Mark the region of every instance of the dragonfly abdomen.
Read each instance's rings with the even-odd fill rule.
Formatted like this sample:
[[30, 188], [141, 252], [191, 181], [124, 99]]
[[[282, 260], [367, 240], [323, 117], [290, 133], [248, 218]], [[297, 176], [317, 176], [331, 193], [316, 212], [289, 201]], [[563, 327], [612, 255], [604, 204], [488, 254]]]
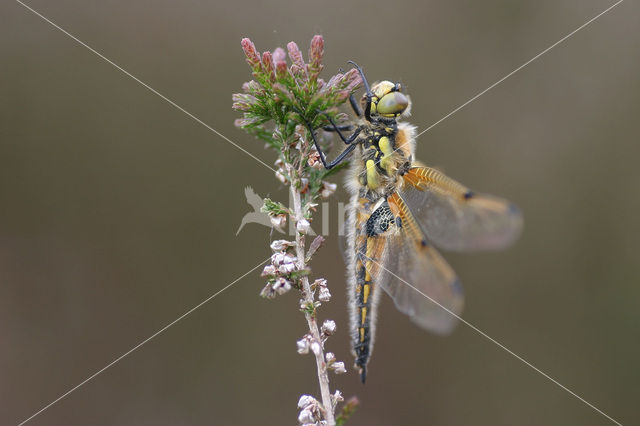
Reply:
[[356, 366], [360, 369], [361, 379], [364, 384], [366, 377], [366, 367], [371, 354], [375, 332], [375, 323], [378, 301], [380, 297], [378, 287], [372, 278], [371, 272], [376, 268], [375, 262], [381, 260], [384, 237], [382, 236], [389, 228], [395, 224], [393, 215], [386, 201], [379, 200], [383, 203], [376, 203], [377, 207], [364, 223], [359, 227], [356, 239], [356, 275], [355, 298], [355, 310], [352, 322], [355, 328], [354, 341], [354, 350], [356, 357]]
[[356, 327], [354, 350], [356, 358], [355, 364], [360, 370], [361, 379], [364, 384], [366, 378], [366, 368], [370, 355], [372, 347], [372, 342], [371, 317], [374, 309], [373, 300], [374, 285], [363, 261], [366, 262], [362, 255], [366, 255], [367, 251], [367, 238], [361, 238], [363, 244], [357, 249], [359, 254], [356, 266], [357, 274], [356, 273], [357, 281], [355, 291], [355, 299], [356, 305], [354, 323]]

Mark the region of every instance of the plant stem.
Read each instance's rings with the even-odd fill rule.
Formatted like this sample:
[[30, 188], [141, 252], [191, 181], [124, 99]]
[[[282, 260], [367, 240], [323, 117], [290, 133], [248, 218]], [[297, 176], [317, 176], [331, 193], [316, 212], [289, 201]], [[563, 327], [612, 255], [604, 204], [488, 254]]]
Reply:
[[[311, 334], [314, 340], [320, 344], [317, 352], [313, 351], [316, 361], [318, 377], [324, 411], [324, 418], [329, 426], [334, 426], [336, 425], [331, 398], [331, 393], [329, 385], [329, 378], [321, 336], [316, 320], [315, 314], [305, 312], [305, 317]], [[299, 173], [290, 165], [288, 165], [290, 175], [292, 179], [291, 185], [289, 186], [293, 202], [293, 212], [295, 220], [295, 225], [304, 218], [300, 194], [298, 186]], [[298, 261], [298, 266], [300, 270], [306, 269], [305, 254], [305, 235], [296, 231], [296, 253]], [[313, 304], [314, 300], [313, 293], [307, 275], [302, 278], [302, 289], [303, 299], [307, 302]]]

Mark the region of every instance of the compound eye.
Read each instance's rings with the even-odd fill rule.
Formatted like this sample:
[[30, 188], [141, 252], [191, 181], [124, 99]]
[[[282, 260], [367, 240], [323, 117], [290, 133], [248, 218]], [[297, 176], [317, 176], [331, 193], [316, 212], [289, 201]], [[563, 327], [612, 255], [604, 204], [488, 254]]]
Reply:
[[382, 97], [377, 104], [377, 111], [379, 114], [392, 116], [401, 114], [408, 106], [409, 101], [407, 97], [400, 92], [391, 92]]

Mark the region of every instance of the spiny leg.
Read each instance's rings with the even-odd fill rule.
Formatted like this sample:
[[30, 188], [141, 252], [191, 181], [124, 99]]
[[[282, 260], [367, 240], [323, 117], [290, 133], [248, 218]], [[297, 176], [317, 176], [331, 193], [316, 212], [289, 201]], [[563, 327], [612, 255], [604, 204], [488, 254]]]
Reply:
[[[341, 131], [349, 131], [353, 129], [353, 125], [349, 124], [345, 124], [347, 125], [338, 125], [335, 127]], [[335, 131], [335, 129], [333, 126], [327, 125], [328, 126], [323, 126], [323, 130], [331, 132]]]
[[340, 130], [340, 126], [337, 126], [333, 119], [326, 113], [322, 112], [318, 113], [322, 114], [331, 124], [330, 128], [337, 133], [341, 140], [346, 144], [350, 144], [355, 141], [359, 134], [362, 130], [360, 127], [356, 128], [353, 133], [349, 137], [345, 137]]
[[[329, 163], [326, 162], [326, 157], [324, 153], [320, 147], [315, 135], [313, 128], [309, 122], [305, 119], [305, 123], [311, 135], [315, 147], [319, 154], [321, 161], [326, 169], [330, 169], [334, 167], [338, 164], [342, 162], [355, 148], [357, 144], [349, 142], [348, 141], [348, 145], [343, 152], [338, 155], [334, 160]], [[357, 129], [354, 133], [355, 134], [354, 141], [361, 129]]]

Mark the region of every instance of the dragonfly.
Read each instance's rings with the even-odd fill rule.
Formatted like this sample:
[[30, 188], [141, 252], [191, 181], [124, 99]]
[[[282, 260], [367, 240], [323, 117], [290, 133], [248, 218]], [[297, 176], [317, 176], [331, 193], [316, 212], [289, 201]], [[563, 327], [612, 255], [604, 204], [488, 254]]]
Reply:
[[345, 227], [349, 309], [352, 350], [361, 381], [365, 382], [375, 337], [377, 313], [382, 294], [386, 292], [393, 300], [397, 308], [421, 328], [442, 335], [451, 333], [463, 308], [464, 296], [461, 284], [455, 273], [436, 248], [453, 251], [497, 250], [509, 246], [520, 234], [523, 222], [520, 210], [512, 203], [499, 197], [475, 192], [436, 169], [425, 165], [415, 159], [416, 127], [402, 120], [409, 115], [411, 107], [409, 96], [404, 94], [400, 84], [384, 80], [370, 86], [361, 67], [350, 61], [360, 74], [365, 92], [358, 103], [352, 93], [350, 103], [356, 117], [351, 123], [338, 125], [326, 114], [331, 125], [324, 128], [337, 134], [347, 147], [333, 160], [329, 162], [318, 143], [313, 127], [306, 123], [325, 169], [330, 169], [352, 156], [345, 184], [350, 196]]

